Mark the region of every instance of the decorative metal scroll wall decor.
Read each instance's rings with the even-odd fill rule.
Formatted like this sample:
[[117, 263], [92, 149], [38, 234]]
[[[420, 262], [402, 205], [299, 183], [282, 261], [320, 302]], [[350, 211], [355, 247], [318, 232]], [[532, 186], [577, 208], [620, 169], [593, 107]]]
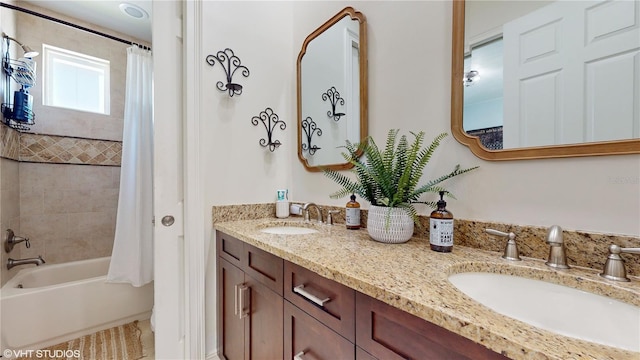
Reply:
[[215, 65], [216, 60], [221, 64], [226, 76], [226, 84], [219, 80], [216, 85], [220, 91], [228, 91], [230, 97], [241, 94], [243, 88], [241, 84], [231, 82], [236, 71], [241, 70], [241, 74], [245, 77], [248, 77], [250, 73], [247, 67], [242, 65], [240, 60], [231, 49], [227, 48], [223, 51], [219, 51], [214, 55], [208, 55], [206, 58], [206, 62], [211, 66]]
[[254, 126], [258, 126], [259, 122], [262, 122], [267, 132], [267, 139], [262, 138], [259, 142], [261, 146], [266, 147], [272, 152], [282, 144], [279, 140], [273, 140], [273, 132], [277, 125], [281, 130], [286, 130], [286, 124], [284, 121], [280, 120], [277, 114], [275, 114], [271, 108], [266, 108], [264, 112], [263, 110], [258, 116], [254, 116], [251, 121]]
[[317, 150], [322, 149], [316, 145], [312, 145], [312, 138], [315, 132], [318, 136], [322, 136], [322, 131], [312, 119], [311, 117], [307, 117], [306, 119], [302, 120], [302, 128], [305, 133], [306, 137], [307, 143], [303, 142], [301, 146], [303, 151], [308, 151], [309, 155], [314, 155]]
[[322, 99], [325, 101], [330, 100], [331, 104], [331, 110], [327, 112], [328, 117], [332, 117], [335, 122], [339, 121], [341, 117], [345, 115], [345, 113], [336, 113], [336, 107], [338, 103], [344, 106], [345, 102], [344, 98], [341, 98], [340, 94], [335, 87], [332, 87], [326, 91], [328, 92], [322, 94]]

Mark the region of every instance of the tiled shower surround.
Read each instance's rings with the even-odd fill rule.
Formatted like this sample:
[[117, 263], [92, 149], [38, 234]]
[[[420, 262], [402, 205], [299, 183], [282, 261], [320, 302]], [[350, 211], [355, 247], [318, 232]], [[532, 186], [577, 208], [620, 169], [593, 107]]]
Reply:
[[0, 173], [2, 180], [0, 187], [1, 229], [3, 233], [10, 228], [18, 235], [30, 237], [31, 247], [27, 249], [23, 244], [17, 245], [10, 254], [2, 253], [2, 285], [22, 267], [17, 267], [8, 272], [4, 266], [8, 257], [19, 258], [42, 256], [47, 263], [59, 263], [111, 255], [113, 242], [119, 189], [121, 142], [35, 134], [19, 132], [0, 124]]
[[[6, 271], [6, 257], [23, 258], [41, 255], [48, 264], [65, 262], [111, 255], [118, 198], [126, 81], [126, 49], [129, 45], [87, 32], [28, 13], [4, 7], [0, 10], [4, 30], [35, 49], [42, 48], [43, 43], [106, 60], [110, 62], [110, 105], [108, 114], [101, 114], [43, 105], [43, 86], [35, 86], [30, 89], [33, 100], [33, 110], [36, 115], [35, 123], [28, 132], [21, 133], [0, 124], [0, 174], [2, 178], [0, 197], [1, 233], [11, 227], [19, 236], [29, 236], [32, 248], [28, 249], [21, 243], [9, 255], [3, 253], [0, 275], [2, 285], [18, 270], [34, 265], [19, 266], [10, 271]], [[18, 1], [15, 5], [22, 8], [122, 38], [130, 39], [128, 36], [42, 8], [32, 3]], [[43, 56], [33, 58], [41, 71]], [[39, 70], [37, 81], [39, 85], [43, 79]], [[4, 87], [0, 87], [0, 97], [4, 97]], [[134, 42], [150, 45], [132, 38]]]

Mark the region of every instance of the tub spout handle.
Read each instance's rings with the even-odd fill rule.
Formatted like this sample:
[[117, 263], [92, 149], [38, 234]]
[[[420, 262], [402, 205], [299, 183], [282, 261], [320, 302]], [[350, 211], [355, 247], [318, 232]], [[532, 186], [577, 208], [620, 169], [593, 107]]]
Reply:
[[5, 233], [5, 237], [4, 244], [5, 252], [8, 253], [12, 251], [15, 245], [21, 243], [21, 242], [25, 242], [25, 244], [26, 248], [30, 248], [30, 245], [29, 238], [17, 236], [15, 234], [12, 229], [7, 229]]

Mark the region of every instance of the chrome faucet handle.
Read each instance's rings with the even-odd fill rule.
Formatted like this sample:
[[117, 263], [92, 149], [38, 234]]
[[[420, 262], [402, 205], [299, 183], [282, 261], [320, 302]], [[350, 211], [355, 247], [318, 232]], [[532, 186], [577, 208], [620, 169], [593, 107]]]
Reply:
[[325, 222], [329, 225], [333, 225], [333, 215], [336, 214], [337, 214], [341, 211], [337, 210], [328, 210], [327, 221]]
[[546, 243], [550, 245], [550, 249], [548, 259], [545, 263], [548, 266], [558, 269], [569, 269], [570, 267], [567, 263], [565, 247], [564, 245], [562, 228], [557, 225], [552, 225], [548, 230], [546, 237]]
[[613, 244], [609, 246], [609, 254], [603, 268], [603, 272], [599, 274], [602, 277], [610, 280], [619, 281], [623, 281], [627, 282], [631, 280], [626, 276], [626, 269], [624, 263], [624, 259], [620, 255], [620, 253], [640, 254], [640, 248], [623, 248], [617, 245]]
[[492, 229], [486, 229], [485, 231], [490, 234], [503, 237], [507, 237], [508, 240], [503, 253], [502, 258], [507, 259], [505, 260], [519, 261], [521, 260], [515, 239], [516, 235], [512, 232], [508, 233]]
[[21, 242], [25, 242], [25, 244], [26, 248], [30, 248], [30, 245], [29, 238], [17, 236], [16, 237], [12, 229], [7, 229], [5, 233], [4, 246], [5, 252], [8, 253], [12, 251], [15, 245], [21, 243]]

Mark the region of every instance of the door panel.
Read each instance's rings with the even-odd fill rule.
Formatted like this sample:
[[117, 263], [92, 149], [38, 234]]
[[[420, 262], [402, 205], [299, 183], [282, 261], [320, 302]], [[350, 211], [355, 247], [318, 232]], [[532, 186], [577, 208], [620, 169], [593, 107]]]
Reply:
[[250, 356], [244, 359], [283, 359], [283, 297], [249, 276], [245, 275], [246, 284], [250, 290], [249, 293], [249, 298], [244, 301], [250, 305], [248, 325], [245, 330], [245, 334], [248, 338], [245, 344], [248, 348], [247, 354]]
[[[182, 174], [182, 99], [182, 42], [179, 23], [181, 16], [179, 1], [153, 1], [154, 20], [152, 24], [153, 40], [154, 100], [154, 216], [156, 220], [154, 230], [154, 289], [155, 351], [157, 358], [168, 359], [185, 359], [185, 324], [184, 277], [183, 209]], [[163, 226], [160, 220], [167, 215], [174, 216], [175, 222], [170, 226]]]
[[637, 107], [637, 100], [640, 96], [640, 3], [636, 1], [559, 1], [505, 24], [503, 29], [504, 45], [504, 103], [504, 148], [614, 140], [640, 136], [640, 112]]
[[238, 268], [223, 259], [218, 259], [218, 298], [222, 303], [219, 308], [218, 318], [220, 323], [219, 327], [222, 331], [218, 334], [219, 338], [219, 343], [222, 348], [220, 352], [227, 360], [241, 360], [245, 358], [244, 336], [245, 319], [240, 319], [239, 315], [238, 286], [244, 284], [244, 273]]

